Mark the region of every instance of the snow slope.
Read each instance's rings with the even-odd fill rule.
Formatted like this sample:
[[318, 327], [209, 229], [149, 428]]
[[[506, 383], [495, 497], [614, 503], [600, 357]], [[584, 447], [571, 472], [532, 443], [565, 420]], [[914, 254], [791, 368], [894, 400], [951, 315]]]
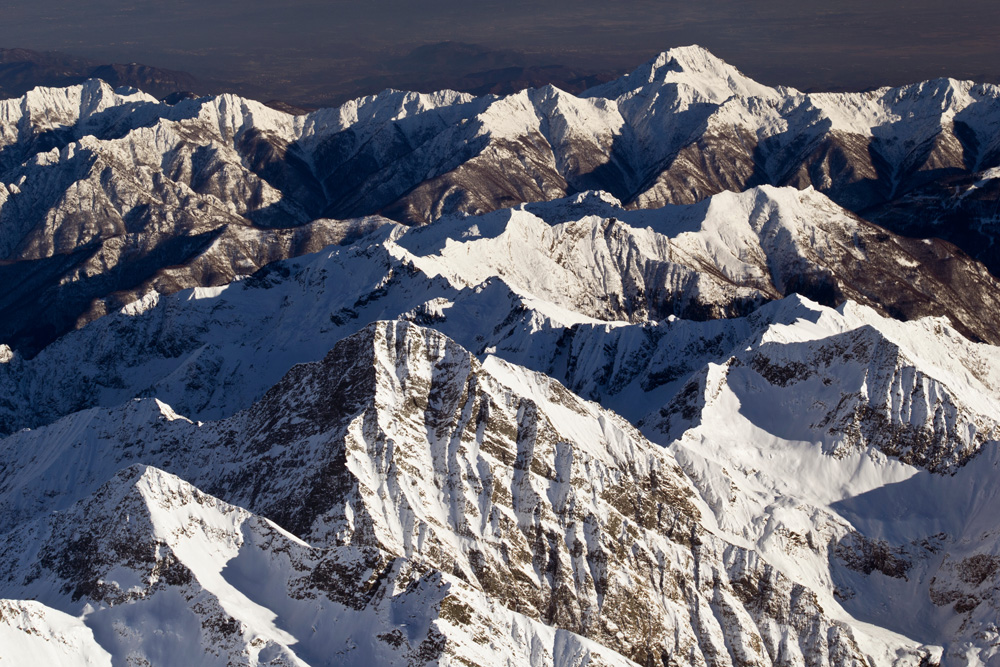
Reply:
[[1000, 290], [986, 269], [946, 242], [896, 237], [837, 205], [906, 218], [929, 196], [941, 207], [990, 197], [996, 162], [996, 88], [946, 80], [861, 94], [809, 94], [759, 85], [698, 47], [664, 53], [626, 77], [576, 97], [550, 87], [503, 97], [389, 92], [297, 118], [230, 95], [166, 105], [95, 82], [0, 103], [0, 324], [0, 658], [93, 664], [654, 664], [695, 665], [988, 664], [995, 662], [1000, 564], [995, 483], [1000, 435]]

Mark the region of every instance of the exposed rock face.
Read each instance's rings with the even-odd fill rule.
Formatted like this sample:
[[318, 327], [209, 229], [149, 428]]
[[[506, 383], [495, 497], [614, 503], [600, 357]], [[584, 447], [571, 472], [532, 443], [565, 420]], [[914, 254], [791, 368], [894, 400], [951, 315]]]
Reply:
[[[407, 635], [391, 629], [367, 635], [368, 648], [346, 649], [335, 662], [395, 653], [409, 663], [467, 656], [471, 644], [493, 663], [508, 649], [527, 657], [540, 626], [568, 631], [571, 652], [593, 651], [612, 663], [626, 657], [641, 664], [867, 664], [850, 627], [828, 619], [811, 591], [789, 580], [750, 551], [728, 544], [702, 528], [695, 492], [669, 454], [647, 441], [623, 419], [583, 401], [546, 377], [492, 359], [484, 367], [471, 354], [437, 332], [405, 323], [378, 323], [336, 345], [322, 362], [297, 366], [254, 407], [225, 421], [197, 427], [150, 400], [114, 414], [91, 414], [109, 430], [85, 429], [83, 441], [70, 421], [8, 439], [3, 455], [7, 470], [39, 458], [62, 466], [66, 455], [92, 462], [75, 468], [72, 484], [61, 483], [45, 464], [3, 486], [5, 514], [21, 509], [41, 517], [8, 533], [1, 574], [3, 596], [20, 597], [47, 581], [45, 603], [77, 614], [84, 603], [97, 607], [85, 617], [110, 654], [150, 658], [154, 639], [141, 632], [107, 640], [101, 632], [130, 604], [149, 613], [162, 598], [178, 599], [206, 654], [244, 654], [249, 665], [272, 653], [290, 664], [316, 650], [319, 639], [304, 640], [301, 650], [273, 627], [270, 638], [234, 604], [245, 597], [283, 617], [297, 607], [310, 608], [315, 628], [340, 617], [380, 617], [388, 607], [412, 614]], [[151, 467], [128, 467], [98, 489], [103, 474], [137, 460], [154, 461], [222, 497], [287, 527], [312, 548], [269, 523]], [[242, 587], [263, 567], [268, 588], [255, 594]], [[143, 439], [120, 439], [114, 433], [139, 429]], [[510, 637], [512, 623], [525, 629]]]
[[[119, 95], [97, 80], [71, 89], [36, 89], [21, 99], [0, 103], [0, 212], [0, 274], [22, 285], [4, 295], [2, 338], [30, 355], [59, 335], [130, 302], [154, 288], [164, 294], [199, 285], [219, 285], [250, 274], [272, 261], [318, 250], [372, 225], [367, 222], [339, 223], [304, 214], [247, 167], [223, 118], [226, 113], [257, 113], [286, 119], [283, 114], [237, 98], [219, 98], [210, 110], [194, 99], [170, 107], [140, 93]], [[273, 220], [254, 213], [268, 208], [278, 212]], [[248, 136], [239, 146], [247, 149]]]

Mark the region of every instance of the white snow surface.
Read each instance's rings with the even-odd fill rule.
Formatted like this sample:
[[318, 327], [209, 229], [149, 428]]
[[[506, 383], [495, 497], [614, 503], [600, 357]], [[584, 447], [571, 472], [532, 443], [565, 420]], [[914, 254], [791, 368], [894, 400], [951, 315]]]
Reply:
[[[379, 601], [366, 609], [355, 609], [312, 588], [302, 573], [351, 564], [359, 555], [353, 547], [317, 550], [266, 520], [215, 499], [168, 473], [142, 465], [122, 470], [95, 493], [50, 522], [48, 530], [58, 531], [71, 521], [76, 534], [110, 520], [112, 530], [99, 535], [108, 551], [131, 548], [140, 555], [147, 543], [156, 553], [152, 571], [141, 561], [107, 559], [88, 564], [100, 574], [101, 598], [84, 604], [56, 591], [57, 583], [41, 596], [51, 607], [35, 601], [2, 601], [4, 642], [0, 655], [21, 665], [51, 658], [54, 664], [106, 665], [147, 661], [159, 665], [265, 664], [298, 665], [413, 664], [406, 654], [375, 636], [404, 627], [416, 639], [437, 622], [448, 635], [450, 650], [440, 664], [462, 664], [461, 660], [485, 664], [634, 664], [583, 637], [549, 627], [494, 604], [479, 591], [445, 573], [417, 570], [404, 558], [390, 564]], [[444, 600], [473, 609], [501, 629], [490, 633], [490, 646], [473, 640], [468, 629], [435, 619], [435, 611]], [[44, 590], [40, 582], [33, 582], [33, 590]], [[46, 529], [30, 527], [27, 534]]]
[[[238, 217], [273, 208], [289, 219], [309, 222], [305, 204], [253, 164], [241, 142], [260, 137], [281, 152], [292, 152], [306, 175], [325, 196], [340, 185], [342, 165], [362, 154], [392, 165], [326, 202], [368, 215], [418, 190], [438, 199], [416, 213], [433, 219], [450, 212], [445, 200], [466, 198], [463, 211], [495, 209], [494, 193], [479, 190], [490, 173], [518, 163], [525, 173], [520, 188], [535, 188], [527, 199], [553, 199], [574, 191], [600, 171], [619, 171], [615, 186], [634, 203], [681, 201], [680, 192], [661, 191], [660, 172], [701, 137], [726, 137], [751, 153], [755, 146], [767, 147], [759, 160], [771, 183], [805, 185], [788, 170], [829, 137], [846, 136], [872, 142], [893, 185], [908, 172], [933, 167], [937, 149], [962, 153], [954, 128], [957, 122], [975, 137], [975, 154], [962, 157], [976, 169], [997, 150], [1000, 87], [946, 79], [864, 93], [802, 93], [791, 88], [761, 86], [697, 45], [666, 51], [625, 77], [575, 96], [550, 86], [505, 96], [474, 97], [451, 91], [423, 94], [391, 90], [297, 117], [230, 94], [164, 105], [141, 93], [117, 92], [98, 80], [63, 89], [35, 88], [20, 99], [0, 101], [0, 145], [26, 153], [26, 161], [4, 164], [4, 183], [0, 183], [0, 254], [45, 257], [68, 251], [67, 247], [44, 247], [49, 242], [80, 245], [125, 232], [129, 215], [151, 200], [180, 207], [196, 216], [207, 207]], [[104, 224], [60, 232], [83, 205], [106, 216]], [[704, 196], [747, 180], [745, 175], [704, 188], [696, 182], [678, 181], [671, 186]], [[65, 134], [66, 147], [33, 155], [33, 138], [48, 132]], [[211, 174], [197, 175], [204, 153], [219, 165]], [[433, 190], [435, 179], [451, 174], [460, 180], [443, 190]], [[52, 165], [73, 163], [73, 174], [50, 175]], [[328, 164], [331, 145], [344, 160]], [[46, 211], [34, 210], [38, 202], [50, 199]]]
[[[705, 653], [725, 650], [739, 659], [769, 660], [780, 651], [794, 664], [864, 664], [856, 642], [875, 659], [913, 665], [926, 651], [901, 635], [836, 624], [852, 618], [833, 603], [809, 612], [830, 647], [782, 621], [803, 594], [794, 581], [768, 569], [754, 552], [728, 544], [697, 525], [707, 509], [668, 452], [646, 441], [623, 418], [578, 398], [550, 378], [490, 356], [482, 367], [471, 355], [437, 332], [401, 322], [379, 322], [339, 344], [322, 363], [296, 366], [259, 404], [225, 421], [194, 425], [155, 400], [138, 400], [116, 410], [94, 409], [6, 439], [2, 452], [3, 468], [25, 471], [0, 489], [4, 516], [21, 516], [1, 555], [4, 596], [29, 596], [62, 613], [80, 617], [100, 647], [117, 660], [146, 659], [158, 664], [221, 664], [238, 653], [243, 664], [387, 663], [419, 664], [441, 637], [449, 660], [487, 664], [630, 664], [606, 645], [633, 652], [664, 642], [700, 665]], [[604, 646], [539, 622], [531, 609], [538, 591], [567, 587], [607, 620], [585, 626]], [[323, 461], [343, 450], [353, 489], [327, 511], [314, 493], [329, 468]], [[299, 539], [251, 512], [204, 494], [185, 480], [142, 462], [155, 462], [262, 512], [298, 524]], [[554, 573], [518, 553], [534, 548], [527, 539], [539, 523], [553, 540], [544, 551], [560, 562]], [[740, 587], [764, 577], [777, 612], [742, 606]], [[627, 625], [635, 603], [657, 619], [646, 636], [635, 635]], [[659, 567], [662, 581], [693, 581], [693, 587], [650, 587], [640, 568]], [[595, 562], [608, 562], [607, 584], [595, 584]], [[509, 567], [514, 580], [491, 574]], [[689, 552], [689, 530], [700, 548]], [[510, 610], [515, 598], [527, 615]], [[375, 590], [357, 584], [378, 579]], [[623, 539], [631, 550], [616, 552]]]

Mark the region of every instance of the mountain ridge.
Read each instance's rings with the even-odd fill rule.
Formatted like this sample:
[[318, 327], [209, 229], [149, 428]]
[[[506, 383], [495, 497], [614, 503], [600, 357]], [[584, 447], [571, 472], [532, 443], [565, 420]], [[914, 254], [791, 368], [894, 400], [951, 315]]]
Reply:
[[[453, 218], [419, 229], [374, 220], [368, 228], [342, 230], [341, 244], [295, 260], [274, 264], [228, 286], [189, 289], [170, 296], [154, 292], [58, 340], [32, 359], [12, 352], [0, 369], [0, 423], [4, 432], [40, 425], [54, 418], [94, 404], [115, 405], [137, 395], [157, 395], [194, 418], [219, 418], [255, 399], [293, 363], [317, 359], [331, 344], [375, 319], [404, 318], [444, 329], [477, 353], [509, 341], [524, 343], [524, 333], [580, 325], [651, 323], [678, 317], [700, 320], [748, 315], [765, 303], [795, 293], [812, 294], [832, 306], [850, 297], [887, 315], [947, 316], [958, 330], [989, 332], [994, 281], [982, 270], [977, 292], [921, 273], [920, 265], [937, 259], [907, 252], [906, 240], [877, 242], [879, 232], [841, 211], [819, 193], [763, 189], [755, 192], [719, 195], [718, 202], [650, 211], [622, 211], [610, 197], [597, 195], [500, 211], [478, 217]], [[962, 311], [950, 294], [964, 291], [979, 308]], [[860, 275], [843, 270], [843, 256], [859, 263]], [[859, 292], [869, 278], [885, 283]], [[90, 350], [87, 360], [77, 360], [80, 347]], [[798, 277], [820, 275], [814, 286]], [[906, 286], [898, 287], [899, 273], [909, 276]], [[56, 384], [38, 381], [56, 372]], [[913, 241], [921, 253], [934, 247]], [[976, 268], [967, 262], [962, 277]], [[862, 251], [864, 238], [874, 249]]]
[[[255, 407], [228, 420], [199, 426], [170, 415], [168, 408], [148, 402], [144, 411], [160, 412], [161, 434], [139, 444], [148, 454], [128, 451], [135, 445], [111, 439], [98, 446], [113, 470], [134, 457], [156, 456], [192, 473], [227, 498], [238, 498], [278, 520], [310, 544], [353, 549], [354, 559], [374, 549], [441, 570], [508, 607], [557, 629], [577, 629], [643, 664], [653, 660], [702, 664], [723, 655], [742, 663], [761, 663], [783, 654], [827, 664], [867, 664], [847, 624], [827, 618], [812, 594], [759, 561], [754, 554], [722, 542], [700, 527], [696, 496], [669, 453], [647, 442], [623, 420], [577, 398], [552, 380], [504, 365], [502, 383], [467, 352], [437, 332], [405, 323], [379, 322], [343, 341], [322, 362], [294, 367]], [[207, 527], [143, 535], [146, 512], [155, 520], [173, 505], [210, 507], [217, 501], [146, 465], [127, 467], [90, 497], [115, 510], [90, 509], [93, 499], [48, 516], [49, 529], [26, 523], [5, 552], [4, 590], [16, 592], [40, 576], [61, 583], [60, 593], [45, 598], [71, 610], [86, 601], [98, 608], [87, 617], [97, 630], [116, 607], [149, 604], [160, 591], [212, 583], [211, 569], [177, 544], [220, 522], [206, 519]], [[385, 652], [389, 646], [417, 648], [406, 663], [419, 663], [462, 648], [443, 621], [462, 626], [488, 620], [491, 613], [473, 599], [450, 612], [443, 601], [430, 611], [432, 624], [394, 641], [380, 636]], [[261, 632], [246, 621], [227, 630], [227, 599], [216, 593], [223, 609], [208, 601], [194, 606], [205, 628], [224, 632], [221, 646], [240, 645], [240, 631]], [[67, 545], [86, 520], [110, 523], [88, 533], [107, 545]], [[71, 495], [35, 492], [51, 508], [88, 493], [87, 487], [73, 482]], [[262, 470], [295, 467], [316, 478], [287, 486], [286, 476], [262, 474]], [[625, 632], [637, 606], [650, 618], [648, 633]], [[216, 446], [195, 445], [190, 434], [170, 435], [171, 424], [203, 432]], [[806, 607], [815, 624], [802, 628], [786, 624], [787, 614]], [[46, 451], [79, 449], [75, 436], [50, 439]], [[370, 576], [369, 554], [354, 569], [334, 570], [341, 577]], [[659, 593], [649, 594], [647, 577], [637, 575], [649, 567], [662, 573]], [[927, 651], [894, 643], [882, 648], [916, 660]], [[137, 641], [127, 635], [101, 644], [116, 654]], [[133, 493], [135, 477], [147, 511], [118, 497]], [[164, 495], [147, 496], [162, 480], [180, 488]], [[119, 592], [136, 575], [150, 583]], [[326, 595], [340, 596], [348, 590], [346, 581]], [[210, 451], [219, 461], [206, 466], [201, 458]], [[90, 467], [89, 474], [99, 484], [101, 467]], [[226, 515], [247, 516], [247, 511], [229, 507]], [[358, 610], [378, 601], [368, 593]], [[440, 482], [424, 491], [429, 474]], [[634, 542], [632, 549], [621, 548], [619, 538]], [[352, 608], [346, 599], [334, 596], [333, 601]], [[226, 568], [239, 568], [240, 554]], [[21, 495], [8, 487], [7, 499]], [[93, 557], [78, 560], [81, 549]]]
[[[140, 297], [152, 287], [163, 293], [201, 284], [223, 284], [273, 261], [323, 247], [338, 237], [327, 221], [379, 215], [407, 223], [426, 223], [454, 213], [475, 214], [600, 188], [615, 195], [627, 208], [654, 208], [669, 203], [694, 203], [716, 193], [765, 185], [811, 186], [895, 232], [949, 238], [996, 273], [988, 206], [992, 170], [1000, 155], [991, 137], [1000, 117], [996, 87], [947, 80], [856, 94], [810, 94], [759, 85], [697, 46], [666, 52], [622, 79], [576, 97], [550, 86], [505, 96], [474, 97], [454, 92], [420, 94], [391, 91], [294, 117], [233, 95], [179, 101], [172, 105], [93, 82], [67, 89], [40, 89], [0, 105], [0, 220], [5, 220], [0, 249], [10, 271], [31, 276], [53, 307], [27, 315], [27, 321], [47, 321], [34, 333], [13, 328], [0, 336], [32, 353], [66, 331]], [[297, 239], [276, 254], [260, 250], [285, 228], [298, 228]], [[925, 192], [935, 193], [936, 208], [921, 204]], [[35, 300], [22, 297], [17, 303], [24, 314]], [[226, 245], [203, 260], [205, 248]]]

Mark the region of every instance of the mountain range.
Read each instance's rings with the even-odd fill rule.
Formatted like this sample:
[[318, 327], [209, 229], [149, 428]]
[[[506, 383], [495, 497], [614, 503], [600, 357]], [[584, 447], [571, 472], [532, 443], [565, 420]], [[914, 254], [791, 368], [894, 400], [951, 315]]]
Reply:
[[1000, 432], [1000, 257], [995, 253], [1000, 87], [948, 79], [864, 93], [808, 93], [760, 85], [698, 46], [665, 52], [628, 75], [575, 95], [551, 86], [505, 94], [387, 92], [297, 116], [233, 95], [164, 100], [95, 79], [64, 88], [37, 88], [0, 104], [0, 655], [13, 660], [70, 664], [963, 665], [997, 661], [1000, 560], [995, 473]]
[[189, 73], [144, 65], [139, 63], [105, 63], [58, 52], [42, 52], [19, 48], [1, 48], [0, 53], [0, 97], [7, 98], [19, 97], [39, 86], [56, 87], [80, 84], [91, 78], [101, 79], [114, 87], [130, 87], [139, 88], [159, 98], [186, 91], [208, 92], [206, 85]]

